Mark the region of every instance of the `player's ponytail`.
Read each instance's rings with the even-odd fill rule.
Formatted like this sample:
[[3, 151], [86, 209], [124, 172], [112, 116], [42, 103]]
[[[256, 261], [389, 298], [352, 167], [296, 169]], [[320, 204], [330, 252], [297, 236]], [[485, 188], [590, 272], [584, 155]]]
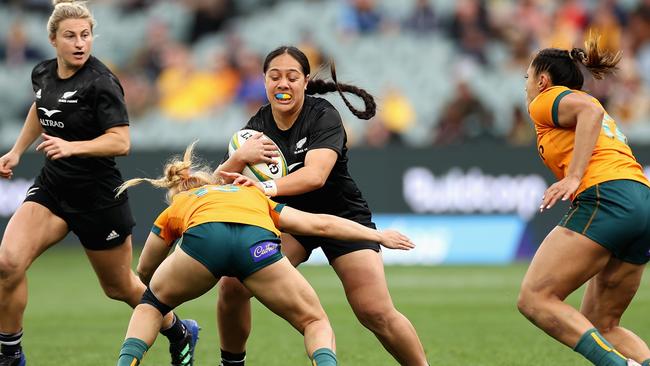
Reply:
[[[308, 81], [307, 88], [305, 93], [309, 95], [318, 94], [326, 94], [332, 92], [338, 92], [346, 105], [355, 116], [361, 119], [371, 119], [376, 113], [376, 104], [372, 95], [363, 89], [347, 84], [338, 83], [334, 63], [331, 61], [330, 68], [333, 81], [327, 81], [317, 78], [313, 78]], [[299, 63], [305, 76], [311, 75], [310, 65], [307, 56], [297, 48], [293, 46], [280, 46], [268, 54], [265, 59], [263, 65], [263, 72], [266, 73], [271, 61], [277, 57], [284, 54], [288, 54]], [[350, 93], [355, 95], [362, 99], [366, 110], [360, 111], [353, 106], [344, 95], [344, 93]]]
[[[307, 89], [305, 93], [310, 95], [317, 94], [324, 94], [337, 91], [350, 111], [358, 118], [367, 120], [373, 117], [376, 113], [376, 104], [373, 96], [363, 89], [348, 84], [338, 83], [334, 61], [330, 63], [330, 71], [333, 82], [328, 82], [321, 79], [312, 79], [308, 82]], [[363, 100], [366, 110], [360, 111], [353, 106], [344, 95], [344, 92], [348, 92], [357, 96]]]
[[583, 64], [595, 78], [599, 80], [603, 79], [605, 75], [612, 73], [617, 69], [617, 65], [621, 59], [622, 55], [621, 51], [613, 52], [601, 49], [598, 47], [600, 36], [594, 33], [590, 32], [585, 42], [585, 50], [574, 48], [570, 53], [573, 59]]
[[199, 167], [194, 164], [194, 156], [193, 151], [195, 144], [199, 141], [195, 141], [187, 147], [182, 159], [178, 157], [174, 157], [165, 165], [163, 176], [156, 179], [144, 178], [137, 178], [131, 179], [125, 182], [117, 188], [116, 198], [130, 187], [146, 182], [158, 188], [164, 188], [168, 190], [167, 195], [168, 203], [175, 194], [205, 185], [210, 184], [224, 184], [222, 179], [211, 174], [207, 167]]
[[539, 51], [533, 60], [531, 66], [535, 74], [538, 75], [543, 72], [548, 72], [553, 85], [558, 85], [565, 86], [571, 89], [581, 89], [584, 83], [584, 77], [580, 69], [579, 65], [583, 65], [596, 79], [603, 79], [604, 76], [615, 71], [617, 65], [621, 58], [621, 51], [614, 53], [599, 49], [598, 44], [600, 36], [590, 32], [585, 42], [585, 49], [578, 48], [574, 48], [570, 50], [565, 50], [553, 48], [547, 48]]
[[85, 1], [73, 0], [53, 0], [52, 2], [54, 6], [52, 13], [48, 21], [47, 26], [48, 34], [50, 39], [54, 39], [60, 23], [64, 20], [69, 19], [87, 19], [90, 25], [91, 31], [95, 28], [96, 22], [93, 16], [87, 6]]

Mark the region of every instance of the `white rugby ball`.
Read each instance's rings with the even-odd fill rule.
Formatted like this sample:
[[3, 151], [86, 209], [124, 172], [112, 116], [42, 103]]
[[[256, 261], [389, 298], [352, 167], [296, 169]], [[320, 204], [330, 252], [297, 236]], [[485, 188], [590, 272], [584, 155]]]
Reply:
[[[242, 174], [256, 181], [264, 181], [276, 179], [287, 175], [287, 163], [279, 148], [278, 149], [279, 156], [274, 158], [277, 163], [268, 163], [248, 164], [241, 173]], [[229, 144], [229, 154], [230, 156], [246, 142], [250, 138], [260, 132], [250, 129], [243, 129], [233, 134]], [[263, 138], [270, 140], [266, 135]], [[271, 140], [276, 146], [277, 148], [277, 144]]]

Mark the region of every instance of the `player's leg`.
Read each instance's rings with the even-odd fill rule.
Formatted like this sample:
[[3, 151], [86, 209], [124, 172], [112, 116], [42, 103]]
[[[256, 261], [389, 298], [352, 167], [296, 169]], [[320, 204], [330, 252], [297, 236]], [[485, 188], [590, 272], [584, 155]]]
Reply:
[[620, 319], [638, 290], [645, 265], [627, 263], [613, 257], [603, 270], [590, 280], [584, 296], [581, 311], [595, 326], [606, 339], [614, 345], [616, 349], [628, 357], [640, 362], [650, 359], [650, 350], [645, 342], [631, 331], [620, 326]]
[[538, 327], [557, 340], [580, 353], [596, 365], [626, 365], [626, 361], [598, 332], [590, 321], [580, 312], [564, 302], [566, 297], [603, 269], [611, 258], [611, 252], [585, 236], [560, 226], [552, 230], [543, 242], [535, 255], [523, 280], [519, 296], [518, 305], [519, 311]]
[[381, 254], [371, 249], [364, 249], [348, 253], [338, 257], [333, 261], [332, 266], [341, 280], [349, 303], [361, 324], [372, 331], [385, 348], [401, 365], [420, 366], [428, 365], [423, 348], [415, 329], [408, 319], [396, 309], [392, 301], [386, 282]]
[[266, 307], [286, 320], [304, 336], [305, 348], [310, 358], [319, 366], [336, 365], [336, 357], [333, 352], [333, 332], [325, 313], [314, 290], [285, 257], [255, 272], [244, 279], [244, 284]]
[[[230, 277], [222, 277], [219, 283], [219, 295], [217, 307], [217, 323], [220, 337], [222, 366], [244, 366], [246, 343], [251, 331], [251, 318], [250, 299], [252, 295], [241, 283], [238, 279]], [[307, 258], [306, 250], [290, 235], [282, 233], [282, 252], [295, 267]]]
[[[131, 232], [135, 223], [128, 202], [92, 213], [71, 215], [71, 228], [79, 238], [85, 249], [90, 262], [106, 295], [110, 298], [125, 302], [132, 307], [137, 306], [145, 290], [145, 286], [131, 269], [132, 261], [132, 241]], [[171, 359], [177, 358], [177, 350], [183, 348], [189, 338], [198, 339], [199, 328], [194, 320], [181, 320], [172, 313], [168, 313], [165, 318], [160, 332], [169, 339]]]
[[[1, 347], [0, 364], [5, 361], [7, 365], [20, 364], [24, 359], [21, 347], [23, 316], [27, 302], [27, 286], [26, 271], [33, 261], [48, 248], [63, 239], [69, 230], [65, 221], [41, 204], [33, 202], [25, 202], [19, 207], [10, 220], [5, 230], [0, 247], [0, 341]], [[18, 363], [11, 363], [10, 358], [16, 358]]]
[[[185, 302], [200, 296], [212, 288], [219, 280], [205, 266], [182, 250], [175, 250], [160, 266], [153, 275], [149, 289], [142, 298], [142, 302], [134, 310], [120, 354], [118, 365], [126, 365], [131, 366], [139, 364], [144, 354], [153, 343], [162, 324], [163, 316], [170, 313], [172, 309]], [[193, 345], [187, 343], [178, 360], [173, 360], [172, 365], [191, 365], [193, 361], [192, 349]]]

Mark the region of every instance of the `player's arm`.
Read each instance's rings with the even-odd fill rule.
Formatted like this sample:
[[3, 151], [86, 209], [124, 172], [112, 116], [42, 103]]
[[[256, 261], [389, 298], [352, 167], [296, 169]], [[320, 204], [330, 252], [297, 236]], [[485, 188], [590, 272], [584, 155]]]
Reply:
[[55, 160], [72, 156], [99, 157], [121, 156], [129, 154], [130, 148], [130, 134], [128, 125], [122, 125], [107, 129], [103, 134], [94, 139], [85, 141], [68, 141], [42, 133], [43, 141], [36, 149], [44, 152], [49, 159]]
[[0, 177], [5, 178], [11, 178], [13, 174], [12, 168], [18, 165], [21, 156], [25, 151], [39, 136], [44, 131], [38, 120], [35, 103], [33, 103], [30, 108], [26, 118], [25, 122], [17, 140], [11, 150], [0, 158]]
[[284, 177], [275, 180], [278, 196], [288, 196], [297, 195], [313, 191], [322, 187], [327, 180], [337, 160], [338, 156], [337, 152], [328, 148], [319, 148], [307, 152], [305, 159], [304, 167], [293, 172]]
[[369, 228], [358, 223], [336, 216], [324, 214], [314, 214], [305, 212], [286, 206], [282, 208], [279, 217], [279, 228], [292, 234], [322, 237], [327, 237], [342, 240], [364, 240], [377, 242], [388, 248], [407, 250], [414, 248], [415, 246], [408, 237], [396, 231], [392, 230], [380, 231]]
[[167, 256], [171, 248], [171, 242], [164, 239], [152, 232], [151, 232], [146, 241], [137, 266], [137, 273], [142, 282], [146, 285], [148, 285], [154, 272]]
[[603, 109], [592, 101], [589, 97], [576, 93], [571, 93], [566, 96], [560, 101], [559, 106], [558, 121], [560, 126], [568, 128], [575, 128], [575, 136], [574, 149], [572, 159], [569, 165], [567, 176], [571, 176], [577, 179], [581, 179], [591, 158], [593, 150], [595, 146], [601, 130], [604, 113]]
[[591, 158], [601, 130], [604, 113], [603, 109], [588, 97], [577, 93], [570, 93], [560, 100], [558, 112], [558, 124], [564, 128], [575, 128], [575, 137], [573, 154], [565, 177], [552, 185], [546, 190], [540, 207], [541, 211], [551, 208], [558, 200], [567, 200], [575, 193], [578, 187]]

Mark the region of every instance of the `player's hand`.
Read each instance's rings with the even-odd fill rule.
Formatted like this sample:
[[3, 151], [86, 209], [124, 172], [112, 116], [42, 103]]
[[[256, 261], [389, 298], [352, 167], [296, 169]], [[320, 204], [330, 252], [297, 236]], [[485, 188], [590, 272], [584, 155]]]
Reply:
[[255, 181], [250, 178], [239, 173], [235, 173], [222, 171], [219, 171], [219, 174], [232, 184], [236, 185], [249, 186], [258, 186], [263, 191], [260, 183]]
[[415, 244], [405, 235], [395, 230], [386, 230], [380, 232], [381, 238], [380, 244], [386, 248], [404, 250], [409, 250], [415, 248]]
[[240, 160], [247, 164], [267, 163], [277, 163], [273, 158], [280, 156], [275, 145], [271, 140], [265, 137], [263, 133], [260, 132], [249, 138], [236, 152]]
[[541, 212], [554, 206], [555, 203], [559, 200], [565, 201], [571, 197], [571, 195], [575, 193], [578, 188], [580, 184], [580, 179], [570, 176], [568, 176], [550, 186], [545, 192], [542, 198], [542, 202], [540, 206], [540, 212]]
[[18, 165], [20, 158], [19, 154], [8, 152], [0, 158], [0, 178], [9, 179], [13, 178], [13, 168]]
[[74, 145], [70, 142], [57, 137], [50, 136], [44, 133], [40, 136], [44, 139], [36, 148], [37, 151], [42, 151], [48, 159], [55, 160], [62, 158], [66, 158], [72, 156], [74, 151]]

